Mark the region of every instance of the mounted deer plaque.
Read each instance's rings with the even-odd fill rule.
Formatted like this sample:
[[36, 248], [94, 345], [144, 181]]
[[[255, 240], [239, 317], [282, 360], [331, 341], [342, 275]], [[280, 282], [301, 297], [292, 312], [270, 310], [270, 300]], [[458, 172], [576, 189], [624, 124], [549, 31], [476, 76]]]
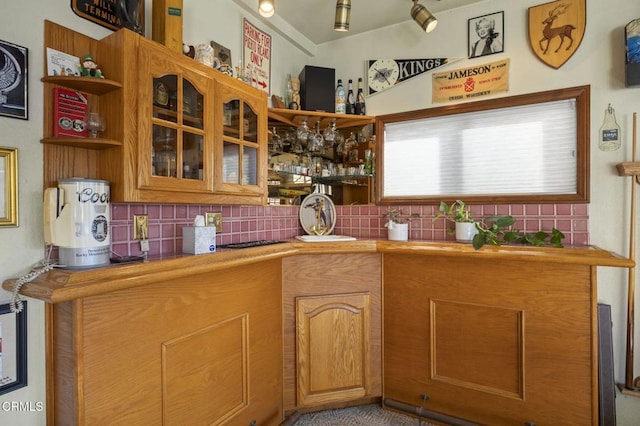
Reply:
[[529, 38], [532, 49], [538, 58], [551, 67], [558, 69], [575, 53], [583, 38], [586, 27], [586, 0], [559, 0], [529, 8]]

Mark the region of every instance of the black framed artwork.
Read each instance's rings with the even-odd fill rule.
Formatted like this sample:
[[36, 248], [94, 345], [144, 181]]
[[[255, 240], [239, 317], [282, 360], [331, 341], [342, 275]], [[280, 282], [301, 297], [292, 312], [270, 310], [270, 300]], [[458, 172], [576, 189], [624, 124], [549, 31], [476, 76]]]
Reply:
[[5, 116], [22, 119], [28, 119], [27, 85], [28, 81], [27, 75], [28, 67], [28, 49], [15, 44], [0, 40], [0, 115]]
[[22, 300], [23, 308], [21, 312], [16, 313], [11, 311], [9, 303], [0, 304], [0, 395], [10, 392], [23, 387], [27, 386], [27, 301]]
[[468, 36], [469, 58], [480, 57], [496, 53], [500, 53], [504, 51], [504, 12], [501, 11], [473, 18], [468, 20]]

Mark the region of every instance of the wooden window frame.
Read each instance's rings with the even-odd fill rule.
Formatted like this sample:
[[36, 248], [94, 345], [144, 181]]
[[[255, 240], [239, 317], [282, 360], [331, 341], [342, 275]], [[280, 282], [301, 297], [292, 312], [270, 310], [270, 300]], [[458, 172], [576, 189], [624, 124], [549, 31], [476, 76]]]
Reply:
[[[450, 202], [462, 197], [466, 203], [477, 204], [543, 203], [588, 203], [590, 194], [589, 177], [590, 163], [590, 85], [574, 87], [494, 99], [383, 115], [376, 117], [376, 134], [378, 138], [376, 188], [378, 188], [376, 202], [380, 204], [431, 204], [443, 201]], [[570, 99], [574, 99], [576, 103], [576, 134], [577, 138], [576, 185], [576, 194], [516, 194], [512, 195], [490, 194], [474, 195], [440, 194], [432, 196], [409, 196], [395, 197], [385, 196], [384, 189], [384, 137], [386, 124], [457, 114], [468, 113], [504, 108], [523, 106]]]

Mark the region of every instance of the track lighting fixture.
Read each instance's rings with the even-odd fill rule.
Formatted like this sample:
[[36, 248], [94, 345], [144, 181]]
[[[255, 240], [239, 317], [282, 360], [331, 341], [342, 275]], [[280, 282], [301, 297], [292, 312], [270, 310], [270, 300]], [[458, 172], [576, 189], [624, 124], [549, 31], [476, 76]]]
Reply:
[[350, 14], [351, 4], [351, 0], [337, 0], [335, 17], [334, 30], [337, 31], [348, 31], [349, 29]]
[[259, 0], [259, 4], [258, 9], [261, 16], [266, 17], [270, 17], [274, 15], [275, 9], [275, 0]]
[[438, 21], [426, 8], [417, 1], [419, 0], [413, 0], [413, 6], [411, 10], [411, 16], [416, 23], [427, 33], [432, 31], [436, 26]]

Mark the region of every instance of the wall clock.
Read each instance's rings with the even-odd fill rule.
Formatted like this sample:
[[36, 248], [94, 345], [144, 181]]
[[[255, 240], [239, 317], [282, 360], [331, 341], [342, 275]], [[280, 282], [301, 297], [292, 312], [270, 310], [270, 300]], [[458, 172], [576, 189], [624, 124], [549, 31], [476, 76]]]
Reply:
[[369, 61], [368, 76], [368, 81], [369, 93], [378, 92], [389, 88], [395, 85], [399, 78], [400, 74], [400, 69], [398, 63], [392, 59], [380, 59], [373, 61]]

